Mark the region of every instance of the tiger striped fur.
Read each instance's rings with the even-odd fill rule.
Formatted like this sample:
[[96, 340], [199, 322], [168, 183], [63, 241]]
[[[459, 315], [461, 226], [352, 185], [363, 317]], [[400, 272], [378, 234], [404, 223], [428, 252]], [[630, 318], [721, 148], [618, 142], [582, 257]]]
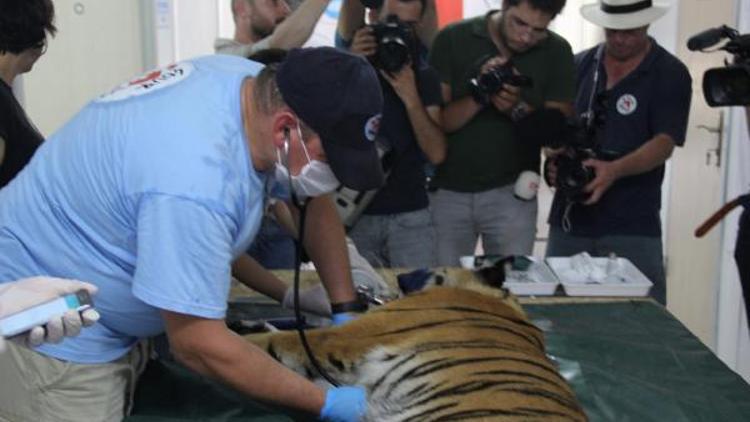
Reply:
[[[587, 421], [571, 389], [546, 356], [542, 332], [530, 322], [516, 300], [504, 290], [486, 286], [474, 275], [467, 277], [454, 270], [446, 271], [436, 279], [443, 281], [443, 286], [430, 285], [423, 290], [369, 311], [355, 320], [342, 326], [308, 331], [307, 336], [311, 347], [324, 369], [342, 384], [361, 385], [367, 388], [369, 407], [366, 420], [375, 422], [464, 421]], [[289, 368], [313, 378], [313, 372], [295, 331], [246, 336], [247, 340], [257, 344]]]

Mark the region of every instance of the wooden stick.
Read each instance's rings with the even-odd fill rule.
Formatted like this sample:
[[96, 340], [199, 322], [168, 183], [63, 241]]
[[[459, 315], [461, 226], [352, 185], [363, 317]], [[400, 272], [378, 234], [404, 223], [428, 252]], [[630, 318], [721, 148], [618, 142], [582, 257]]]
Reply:
[[744, 202], [750, 200], [750, 194], [740, 196], [724, 205], [695, 230], [695, 237], [700, 238], [706, 234], [730, 212], [738, 206], [743, 205]]

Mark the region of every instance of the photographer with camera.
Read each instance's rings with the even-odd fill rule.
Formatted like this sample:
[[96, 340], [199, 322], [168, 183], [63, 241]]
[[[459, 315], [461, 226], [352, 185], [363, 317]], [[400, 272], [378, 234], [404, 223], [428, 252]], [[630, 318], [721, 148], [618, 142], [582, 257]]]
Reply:
[[[725, 62], [725, 66], [709, 69], [704, 73], [702, 82], [704, 97], [710, 107], [737, 106], [744, 106], [748, 131], [750, 135], [750, 34], [741, 34], [734, 29], [722, 24], [722, 26], [705, 30], [689, 38], [687, 44], [688, 50], [707, 52], [725, 51], [733, 55], [733, 62]], [[744, 209], [740, 217], [734, 253], [735, 261], [738, 269], [748, 321], [750, 321], [750, 193], [746, 193], [725, 204], [695, 231], [695, 236], [701, 238], [736, 207], [743, 206]], [[721, 46], [714, 48], [719, 42], [727, 40]]]
[[[585, 19], [605, 29], [605, 42], [576, 56], [577, 76], [576, 114], [590, 117], [595, 113], [600, 124], [593, 129], [594, 158], [585, 159], [581, 164], [592, 171], [591, 180], [584, 184], [580, 196], [572, 196], [557, 188], [549, 220], [550, 230], [547, 256], [569, 256], [584, 251], [596, 256], [606, 256], [613, 253], [631, 260], [654, 284], [649, 294], [661, 304], [666, 304], [666, 290], [660, 222], [661, 192], [665, 163], [675, 147], [684, 144], [691, 98], [691, 78], [685, 65], [648, 36], [648, 25], [667, 12], [667, 5], [635, 0], [602, 0], [597, 4], [583, 6], [580, 11]], [[558, 156], [553, 155], [548, 161], [546, 175], [555, 185]]]
[[420, 51], [421, 46], [416, 34], [427, 5], [425, 0], [384, 0], [368, 10], [371, 25], [364, 25], [365, 7], [359, 0], [344, 0], [337, 30], [337, 47], [349, 49], [353, 53], [367, 57], [379, 72], [384, 100], [383, 114], [377, 141], [387, 153], [382, 161], [388, 174], [385, 185], [377, 193], [350, 230], [349, 235], [361, 253], [374, 266], [417, 268], [434, 266], [434, 233], [426, 188], [425, 163], [439, 164], [445, 158], [446, 142], [440, 126], [440, 112], [441, 100], [439, 80], [435, 71], [427, 65]]
[[537, 203], [533, 196], [526, 200], [517, 199], [513, 185], [529, 171], [539, 173], [541, 147], [522, 140], [516, 130], [514, 122], [533, 109], [556, 108], [571, 115], [574, 95], [574, 68], [572, 51], [566, 40], [546, 28], [563, 7], [565, 0], [503, 0], [502, 10], [490, 11], [487, 15], [462, 21], [444, 28], [436, 37], [429, 61], [440, 73], [444, 101], [443, 126], [448, 138], [448, 149], [445, 161], [438, 167], [433, 183], [437, 189], [431, 197], [431, 207], [437, 235], [438, 265], [458, 265], [460, 256], [474, 254], [477, 238], [481, 235], [485, 254], [527, 255], [532, 253], [536, 231]]
[[[748, 323], [750, 326], [750, 207], [746, 203], [740, 219], [735, 247], [735, 260], [740, 278]], [[745, 106], [746, 116], [746, 121], [748, 128], [748, 135], [750, 135], [750, 105]]]

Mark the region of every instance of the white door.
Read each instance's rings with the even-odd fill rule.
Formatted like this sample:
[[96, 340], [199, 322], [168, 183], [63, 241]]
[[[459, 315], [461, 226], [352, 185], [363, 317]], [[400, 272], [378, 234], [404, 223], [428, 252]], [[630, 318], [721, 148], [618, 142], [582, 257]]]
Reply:
[[679, 30], [677, 53], [690, 70], [693, 80], [693, 96], [685, 147], [676, 149], [671, 161], [671, 181], [666, 232], [667, 280], [667, 304], [670, 311], [708, 346], [715, 350], [716, 336], [717, 295], [719, 283], [719, 258], [721, 230], [717, 228], [701, 239], [694, 238], [694, 230], [712, 213], [721, 206], [723, 199], [722, 177], [724, 165], [721, 161], [721, 148], [725, 134], [726, 123], [722, 117], [726, 111], [708, 107], [703, 97], [702, 86], [702, 76], [706, 69], [722, 65], [724, 55], [693, 52], [687, 50], [685, 42], [690, 36], [708, 28], [734, 22], [735, 0], [680, 0], [679, 5]]
[[68, 120], [90, 100], [144, 70], [141, 9], [142, 2], [130, 0], [55, 0], [57, 36], [49, 40], [48, 52], [38, 61], [33, 70], [23, 76], [24, 107], [31, 118], [46, 138]]

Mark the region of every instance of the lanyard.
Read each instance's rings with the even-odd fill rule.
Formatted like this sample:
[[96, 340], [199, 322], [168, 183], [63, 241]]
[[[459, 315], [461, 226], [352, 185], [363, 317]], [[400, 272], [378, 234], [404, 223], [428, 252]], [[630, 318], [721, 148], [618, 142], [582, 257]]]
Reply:
[[595, 98], [599, 90], [600, 68], [602, 64], [602, 58], [604, 50], [604, 45], [602, 42], [599, 46], [595, 54], [594, 73], [592, 86], [587, 109], [583, 116], [586, 120], [587, 128], [593, 127], [595, 114], [594, 115], [593, 107]]

